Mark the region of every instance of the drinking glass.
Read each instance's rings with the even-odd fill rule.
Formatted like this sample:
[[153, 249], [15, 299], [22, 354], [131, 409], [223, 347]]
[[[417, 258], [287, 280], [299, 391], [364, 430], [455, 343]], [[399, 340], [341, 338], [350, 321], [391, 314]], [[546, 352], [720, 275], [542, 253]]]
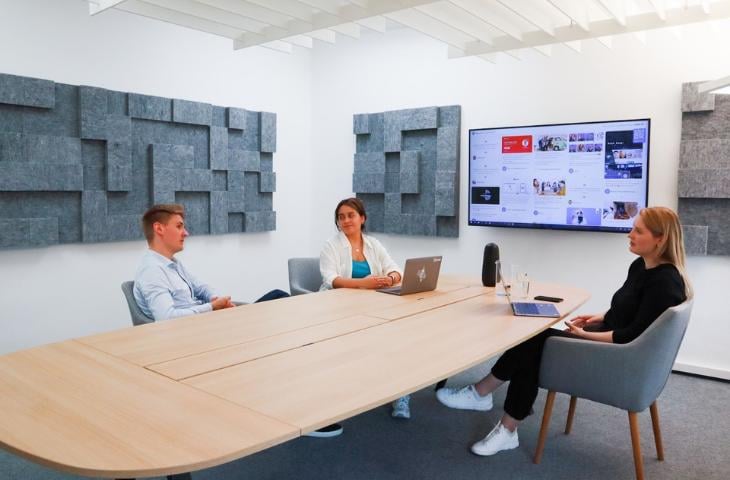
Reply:
[[529, 278], [526, 272], [518, 272], [513, 283], [514, 287], [513, 291], [515, 295], [519, 297], [524, 299], [529, 296], [530, 282]]

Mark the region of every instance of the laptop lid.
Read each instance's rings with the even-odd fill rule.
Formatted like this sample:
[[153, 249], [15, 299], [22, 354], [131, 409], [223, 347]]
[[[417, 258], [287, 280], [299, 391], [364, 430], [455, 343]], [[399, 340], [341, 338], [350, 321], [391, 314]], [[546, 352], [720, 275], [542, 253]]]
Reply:
[[412, 258], [406, 260], [401, 286], [377, 290], [380, 292], [402, 295], [417, 293], [434, 290], [437, 285], [442, 260], [442, 256], [434, 256], [430, 257]]

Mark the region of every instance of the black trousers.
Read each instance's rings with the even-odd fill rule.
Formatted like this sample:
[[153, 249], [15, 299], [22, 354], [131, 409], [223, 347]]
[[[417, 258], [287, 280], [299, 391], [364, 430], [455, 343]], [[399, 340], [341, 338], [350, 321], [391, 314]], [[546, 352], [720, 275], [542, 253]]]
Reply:
[[266, 301], [275, 300], [281, 298], [289, 297], [290, 296], [287, 292], [277, 289], [268, 292], [257, 300], [254, 302], [257, 303]]
[[540, 365], [544, 344], [547, 338], [554, 336], [581, 338], [569, 332], [550, 328], [506, 351], [492, 368], [491, 373], [500, 380], [509, 382], [504, 408], [506, 413], [517, 420], [522, 420], [530, 414], [537, 395]]

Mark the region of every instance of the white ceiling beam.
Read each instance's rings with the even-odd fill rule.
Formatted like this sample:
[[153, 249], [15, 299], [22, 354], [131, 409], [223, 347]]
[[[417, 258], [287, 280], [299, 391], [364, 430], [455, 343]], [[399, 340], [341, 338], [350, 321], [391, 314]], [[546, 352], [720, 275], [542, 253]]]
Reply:
[[555, 8], [561, 12], [572, 21], [581, 28], [586, 31], [589, 30], [589, 17], [586, 2], [581, 0], [546, 0]]
[[492, 44], [492, 37], [487, 33], [488, 25], [463, 9], [451, 3], [440, 2], [418, 7], [416, 9], [468, 35], [488, 44]]
[[486, 23], [503, 32], [518, 41], [521, 41], [523, 33], [521, 29], [508, 19], [493, 10], [489, 9], [484, 3], [479, 0], [448, 0], [452, 3], [470, 12]]
[[574, 41], [562, 42], [564, 43], [562, 44], [578, 53], [581, 53], [582, 49], [582, 43], [579, 39], [578, 41]]
[[546, 12], [540, 10], [539, 4], [528, 0], [498, 0], [499, 3], [512, 12], [539, 29], [552, 36], [554, 35], [555, 27]]
[[289, 37], [285, 38], [283, 41], [290, 43], [293, 45], [298, 46], [309, 49], [313, 48], [313, 38], [303, 35], [296, 35]]
[[508, 36], [496, 37], [492, 47], [479, 42], [473, 42], [465, 47], [465, 55], [478, 55], [500, 51], [558, 43], [565, 43], [605, 36], [639, 32], [669, 27], [673, 27], [695, 23], [730, 18], [730, 2], [714, 4], [711, 14], [706, 14], [700, 5], [695, 5], [670, 9], [666, 11], [666, 21], [659, 20], [655, 12], [649, 12], [628, 17], [625, 27], [620, 25], [613, 19], [601, 20], [590, 22], [589, 31], [585, 31], [567, 26], [557, 28], [554, 37], [539, 31], [525, 33], [523, 42]]
[[270, 49], [278, 52], [285, 53], [292, 53], [293, 49], [291, 44], [287, 42], [283, 41], [276, 41], [272, 42], [268, 42], [259, 46]]
[[95, 15], [109, 9], [114, 7], [122, 3], [127, 0], [89, 0], [89, 15]]
[[355, 23], [368, 29], [375, 32], [381, 33], [385, 33], [387, 28], [387, 21], [384, 17], [380, 16], [371, 17], [358, 20], [356, 20]]
[[244, 33], [242, 30], [223, 24], [181, 13], [175, 10], [171, 10], [138, 0], [127, 0], [114, 8], [149, 18], [204, 32], [228, 38], [235, 39]]
[[241, 30], [248, 31], [259, 32], [266, 28], [267, 24], [227, 11], [191, 0], [142, 0], [143, 2], [170, 10], [174, 10], [187, 15], [214, 22], [222, 25], [226, 25]]
[[703, 93], [725, 87], [730, 86], [730, 75], [716, 80], [710, 81], [705, 82], [699, 85], [698, 86], [698, 92]]
[[611, 36], [605, 36], [601, 37], [596, 37], [595, 40], [596, 40], [601, 44], [608, 49], [612, 49], [613, 43], [613, 37]]
[[247, 1], [235, 0], [194, 0], [198, 3], [206, 5], [263, 23], [280, 26], [284, 26], [286, 22], [290, 21], [293, 17]]
[[[315, 11], [316, 8], [302, 1], [290, 0], [271, 0], [270, 4], [261, 0], [247, 0], [259, 4], [267, 4], [268, 7], [280, 12], [288, 14], [294, 18], [282, 31], [266, 28], [261, 35], [244, 34], [236, 44], [239, 48], [243, 48], [285, 38], [293, 35], [304, 34], [314, 30], [328, 29], [343, 23], [357, 22], [371, 17], [406, 8], [434, 2], [432, 0], [373, 0], [368, 3], [368, 8], [364, 9], [354, 4], [345, 5], [335, 9], [333, 5], [318, 4], [327, 7], [329, 11], [337, 11], [337, 15], [326, 11]], [[314, 0], [305, 0], [309, 2]]]
[[330, 29], [342, 35], [357, 39], [361, 37], [361, 29], [359, 25], [355, 23], [350, 22], [330, 27], [332, 28]]
[[306, 35], [316, 40], [319, 40], [327, 43], [334, 44], [336, 41], [336, 34], [334, 31], [327, 29], [323, 29], [321, 30], [317, 30], [305, 33]]
[[544, 56], [549, 57], [553, 56], [552, 55], [552, 45], [546, 45], [542, 46], [536, 46], [532, 48]]
[[626, 8], [626, 0], [595, 0], [607, 13], [613, 17], [618, 24], [622, 26], [626, 26], [627, 19]]
[[465, 34], [430, 16], [415, 9], [406, 9], [383, 15], [387, 18], [440, 41], [462, 50], [466, 44], [470, 42], [475, 41], [474, 37]]
[[648, 0], [658, 17], [662, 20], [666, 20], [666, 9], [665, 0]]

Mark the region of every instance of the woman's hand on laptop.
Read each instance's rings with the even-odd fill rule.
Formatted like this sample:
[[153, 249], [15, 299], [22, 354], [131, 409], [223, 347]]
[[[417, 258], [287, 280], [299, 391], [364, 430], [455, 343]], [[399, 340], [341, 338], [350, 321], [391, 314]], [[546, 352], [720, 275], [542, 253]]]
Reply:
[[362, 288], [375, 289], [386, 288], [392, 286], [392, 279], [386, 276], [369, 276], [362, 279], [363, 284]]

